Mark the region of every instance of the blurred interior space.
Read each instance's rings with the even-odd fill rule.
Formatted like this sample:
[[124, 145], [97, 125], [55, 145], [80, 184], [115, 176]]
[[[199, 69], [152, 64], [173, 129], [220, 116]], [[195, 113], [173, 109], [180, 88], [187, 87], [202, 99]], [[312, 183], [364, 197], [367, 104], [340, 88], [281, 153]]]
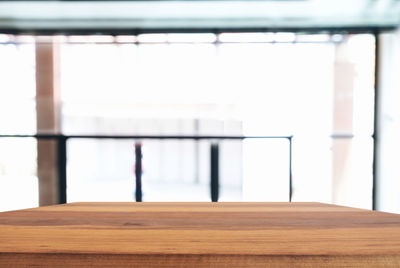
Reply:
[[[399, 151], [400, 115], [399, 94], [400, 42], [395, 1], [384, 1], [388, 6], [380, 7], [372, 1], [353, 1], [360, 4], [370, 2], [369, 13], [356, 13], [357, 7], [349, 7], [347, 12], [326, 16], [327, 8], [321, 9], [320, 18], [300, 8], [297, 12], [305, 17], [296, 26], [284, 24], [288, 21], [278, 17], [273, 21], [257, 21], [251, 5], [241, 13], [233, 10], [231, 15], [240, 17], [236, 25], [227, 25], [222, 11], [213, 8], [214, 18], [190, 19], [197, 18], [190, 6], [204, 1], [117, 1], [116, 7], [137, 3], [150, 5], [172, 3], [186, 9], [187, 24], [174, 26], [180, 17], [167, 17], [165, 29], [156, 25], [160, 21], [148, 15], [149, 24], [124, 27], [102, 17], [103, 28], [97, 29], [88, 22], [75, 27], [73, 22], [89, 18], [84, 8], [75, 17], [69, 14], [67, 0], [64, 13], [50, 16], [52, 5], [33, 0], [25, 11], [13, 12], [20, 2], [6, 1], [0, 4], [0, 18], [10, 16], [15, 24], [0, 23], [0, 211], [5, 211], [68, 202], [89, 201], [312, 201], [400, 213], [400, 181], [396, 155]], [[94, 6], [93, 12], [99, 16], [110, 2], [76, 2]], [[286, 12], [283, 3], [300, 6], [302, 1], [265, 1]], [[35, 2], [42, 5], [41, 13], [29, 13]], [[348, 16], [355, 21], [343, 21], [341, 16]], [[309, 17], [316, 26], [306, 25]], [[365, 24], [356, 24], [357, 19]]]

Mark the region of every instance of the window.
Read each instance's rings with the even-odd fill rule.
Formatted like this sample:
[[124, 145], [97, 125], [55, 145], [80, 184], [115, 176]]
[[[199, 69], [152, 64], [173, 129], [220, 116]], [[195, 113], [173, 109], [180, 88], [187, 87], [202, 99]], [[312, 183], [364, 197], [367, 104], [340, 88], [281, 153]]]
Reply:
[[[293, 136], [292, 145], [293, 201], [318, 201], [367, 208], [371, 207], [372, 167], [372, 149], [365, 153], [365, 148], [372, 148], [374, 44], [374, 37], [369, 34], [339, 34], [249, 33], [200, 34], [143, 34], [136, 36], [58, 36], [53, 38], [60, 49], [60, 71], [62, 132], [67, 135], [127, 134], [164, 135], [238, 135]], [[221, 201], [288, 201], [290, 150], [287, 138], [220, 142]], [[68, 201], [118, 201], [134, 200], [134, 140], [117, 141], [107, 140], [69, 139], [68, 144]], [[143, 140], [143, 200], [209, 201], [209, 151], [210, 141]]]

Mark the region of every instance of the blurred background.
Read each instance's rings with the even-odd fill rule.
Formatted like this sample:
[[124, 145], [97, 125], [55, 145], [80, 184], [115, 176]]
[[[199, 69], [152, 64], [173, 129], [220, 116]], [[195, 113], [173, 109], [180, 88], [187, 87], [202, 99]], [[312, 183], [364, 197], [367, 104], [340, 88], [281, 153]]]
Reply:
[[322, 1], [315, 0], [257, 1], [129, 1], [0, 1], [0, 211], [79, 201], [311, 201], [400, 213], [400, 173], [397, 166], [400, 128], [400, 68], [400, 2], [392, 0]]

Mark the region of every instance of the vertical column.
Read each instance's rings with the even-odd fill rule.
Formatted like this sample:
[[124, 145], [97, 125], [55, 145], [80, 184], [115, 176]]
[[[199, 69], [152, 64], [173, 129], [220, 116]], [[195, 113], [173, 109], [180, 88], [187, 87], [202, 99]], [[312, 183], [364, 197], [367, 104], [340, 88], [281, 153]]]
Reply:
[[219, 196], [219, 145], [217, 144], [211, 144], [211, 168], [210, 166], [211, 174], [211, 178], [210, 182], [211, 190], [211, 198], [212, 202], [218, 202]]
[[293, 138], [291, 135], [288, 139], [289, 145], [289, 202], [292, 202], [293, 190], [293, 186], [292, 169], [292, 163], [293, 147], [292, 140], [293, 142]]
[[143, 174], [142, 167], [142, 145], [140, 142], [136, 142], [138, 143], [135, 143], [135, 174], [136, 182], [135, 197], [137, 202], [142, 202], [142, 172]]
[[67, 141], [66, 137], [62, 136], [57, 141], [57, 157], [58, 179], [58, 198], [59, 202], [57, 203], [62, 204], [67, 203], [67, 190], [66, 192], [67, 184]]
[[[345, 40], [344, 42], [336, 45], [335, 52], [334, 79], [334, 90], [333, 133], [338, 134], [351, 134], [353, 131], [353, 88], [355, 72], [354, 64], [350, 62], [347, 50], [347, 43]], [[351, 157], [352, 139], [334, 139], [332, 142], [332, 159], [333, 163], [332, 186], [332, 199], [333, 203], [338, 204], [346, 203], [347, 190], [350, 188], [347, 184], [351, 183], [352, 179], [350, 176], [351, 174], [348, 169], [351, 168]]]
[[[59, 73], [59, 53], [57, 44], [54, 43], [52, 37], [37, 37], [36, 42], [36, 100], [37, 122], [37, 129], [38, 133], [56, 133], [60, 131], [60, 96]], [[58, 195], [59, 185], [58, 186], [57, 147], [57, 141], [53, 140], [37, 140], [37, 170], [39, 182], [39, 206], [55, 204], [59, 203], [60, 199]]]
[[[195, 179], [194, 183], [197, 184], [201, 183], [200, 182], [200, 144], [198, 139], [196, 139], [194, 140], [195, 146], [194, 152], [195, 156], [194, 161], [195, 161], [194, 165], [195, 169]], [[200, 133], [200, 120], [198, 119], [194, 119], [194, 133], [195, 135], [199, 135]]]
[[374, 140], [373, 153], [373, 175], [372, 198], [372, 209], [377, 211], [377, 194], [378, 190], [377, 185], [378, 179], [377, 181], [378, 169], [378, 153], [380, 142], [380, 138], [381, 126], [380, 121], [382, 108], [381, 110], [380, 81], [380, 74], [381, 76], [380, 69], [380, 47], [379, 32], [375, 32], [375, 58], [374, 89], [374, 131], [373, 136]]

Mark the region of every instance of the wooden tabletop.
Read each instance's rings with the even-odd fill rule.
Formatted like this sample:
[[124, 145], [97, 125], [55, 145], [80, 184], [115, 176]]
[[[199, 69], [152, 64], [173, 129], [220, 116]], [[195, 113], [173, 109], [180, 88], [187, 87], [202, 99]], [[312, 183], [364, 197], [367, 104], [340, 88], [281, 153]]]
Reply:
[[293, 267], [350, 266], [369, 267], [386, 266], [400, 266], [400, 215], [315, 203], [70, 203], [70, 204], [45, 207], [0, 213], [0, 267], [13, 267], [35, 265], [42, 267], [84, 267], [92, 266], [122, 267], [270, 267], [289, 266]]

